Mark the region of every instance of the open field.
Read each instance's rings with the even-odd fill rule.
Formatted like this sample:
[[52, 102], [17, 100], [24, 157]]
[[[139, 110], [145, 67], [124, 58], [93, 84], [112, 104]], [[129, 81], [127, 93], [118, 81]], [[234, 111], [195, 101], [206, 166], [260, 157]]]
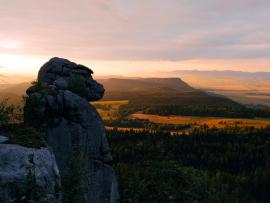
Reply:
[[92, 103], [97, 109], [99, 113], [103, 120], [113, 120], [118, 118], [118, 111], [120, 106], [123, 105], [128, 104], [128, 100], [120, 100], [116, 101], [102, 101], [92, 102]]
[[[209, 126], [209, 127], [213, 127], [222, 128], [230, 126], [253, 127], [259, 128], [263, 127], [270, 126], [270, 119], [261, 118], [253, 119], [232, 118], [216, 117], [210, 117], [188, 116], [161, 116], [149, 114], [136, 113], [129, 116], [129, 118], [135, 119], [148, 120], [155, 123], [166, 124], [182, 125], [189, 124], [194, 128], [205, 124]], [[129, 100], [118, 100], [114, 101], [105, 101], [91, 102], [97, 109], [103, 120], [115, 120], [119, 118], [119, 107], [123, 105], [128, 104]]]
[[105, 126], [106, 130], [112, 130], [117, 129], [117, 131], [124, 132], [129, 131], [133, 130], [131, 131], [138, 132], [142, 132], [146, 130], [145, 128], [131, 128], [119, 127], [115, 127]]
[[128, 100], [119, 100], [117, 101], [100, 101], [92, 102], [93, 105], [111, 105], [115, 107], [118, 106], [118, 107], [125, 104], [128, 104]]
[[227, 126], [235, 126], [235, 125], [243, 127], [254, 127], [258, 128], [270, 126], [270, 119], [238, 119], [232, 118], [212, 117], [208, 117], [186, 116], [160, 116], [148, 114], [142, 114], [136, 113], [138, 114], [132, 114], [129, 118], [136, 119], [141, 119], [148, 120], [152, 122], [164, 124], [192, 124], [193, 126], [194, 127], [206, 124], [210, 127], [214, 127], [223, 128]]

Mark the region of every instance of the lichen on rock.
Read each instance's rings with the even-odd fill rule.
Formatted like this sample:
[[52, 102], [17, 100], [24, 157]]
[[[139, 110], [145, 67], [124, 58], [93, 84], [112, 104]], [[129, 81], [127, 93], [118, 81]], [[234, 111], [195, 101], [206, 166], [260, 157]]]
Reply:
[[0, 144], [0, 203], [8, 203], [12, 202], [17, 203], [39, 202], [48, 203], [61, 203], [60, 177], [54, 154], [46, 148], [36, 149], [14, 144]]
[[7, 124], [1, 125], [0, 136], [0, 203], [27, 203], [31, 202], [46, 203], [62, 203], [61, 184], [59, 170], [54, 155], [51, 150], [47, 148], [47, 145], [40, 131], [32, 127], [22, 124]]

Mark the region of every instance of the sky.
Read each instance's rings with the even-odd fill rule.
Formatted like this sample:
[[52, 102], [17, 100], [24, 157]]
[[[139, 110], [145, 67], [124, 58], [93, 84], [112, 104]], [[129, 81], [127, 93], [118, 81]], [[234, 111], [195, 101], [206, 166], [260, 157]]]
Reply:
[[90, 67], [98, 74], [116, 75], [139, 71], [167, 71], [180, 69], [217, 70], [264, 71], [270, 71], [270, 0], [264, 0], [119, 0], [4, 0], [0, 0], [0, 73], [36, 74], [41, 65], [54, 56], [63, 57]]

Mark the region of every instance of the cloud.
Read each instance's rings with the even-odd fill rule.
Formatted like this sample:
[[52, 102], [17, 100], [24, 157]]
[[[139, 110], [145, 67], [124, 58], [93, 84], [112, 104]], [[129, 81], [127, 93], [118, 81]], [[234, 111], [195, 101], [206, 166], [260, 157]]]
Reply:
[[48, 1], [38, 0], [0, 0], [1, 4], [0, 11], [0, 41], [20, 41], [24, 45], [18, 49], [7, 50], [7, 47], [0, 46], [0, 53], [24, 54], [37, 55], [56, 55], [93, 60], [173, 60], [196, 59], [221, 59], [270, 58], [270, 28], [268, 24], [270, 20], [270, 0], [222, 0], [218, 1], [206, 0], [147, 0], [70, 0]]

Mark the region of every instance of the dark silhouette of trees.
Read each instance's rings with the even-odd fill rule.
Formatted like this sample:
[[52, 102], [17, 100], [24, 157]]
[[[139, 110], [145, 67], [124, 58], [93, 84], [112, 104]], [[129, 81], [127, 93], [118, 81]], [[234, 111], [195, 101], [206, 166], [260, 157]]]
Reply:
[[[120, 186], [123, 197], [123, 202], [219, 202], [244, 202], [265, 203], [269, 202], [270, 186], [270, 128], [258, 129], [251, 127], [247, 128], [241, 127], [230, 127], [222, 129], [214, 128], [210, 128], [205, 125], [193, 130], [191, 134], [187, 135], [172, 136], [168, 133], [160, 132], [150, 132], [148, 131], [136, 132], [132, 130], [122, 131], [118, 131], [117, 128], [108, 131], [115, 161], [115, 166], [119, 174], [120, 180]], [[158, 195], [158, 191], [165, 192]]]

